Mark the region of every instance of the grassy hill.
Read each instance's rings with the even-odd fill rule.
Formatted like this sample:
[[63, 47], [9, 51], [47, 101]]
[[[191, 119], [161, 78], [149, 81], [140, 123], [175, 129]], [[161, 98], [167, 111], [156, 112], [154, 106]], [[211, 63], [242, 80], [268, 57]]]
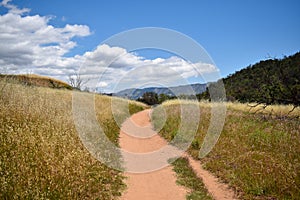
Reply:
[[60, 89], [67, 89], [71, 90], [72, 88], [70, 85], [62, 81], [52, 78], [38, 75], [32, 74], [24, 75], [26, 74], [20, 75], [8, 75], [0, 74], [0, 80], [4, 80], [7, 82], [13, 82], [18, 83], [29, 86], [33, 86], [46, 87]]
[[[106, 199], [108, 200], [117, 198], [126, 186], [123, 181], [124, 178], [122, 173], [113, 169], [109, 168], [91, 156], [80, 140], [74, 124], [72, 112], [72, 91], [66, 90], [60, 90], [42, 87], [27, 87], [22, 84], [13, 84], [5, 79], [0, 79], [0, 86], [0, 178], [0, 199]], [[106, 133], [107, 137], [117, 145], [118, 141], [119, 128], [116, 123], [110, 109], [112, 98], [105, 96], [95, 95], [95, 105], [97, 120]], [[143, 109], [143, 105], [133, 102], [129, 102], [129, 107], [132, 114]], [[34, 77], [25, 78], [32, 81], [40, 86], [46, 86], [50, 79], [46, 78], [41, 80]], [[124, 113], [126, 108], [120, 107], [116, 117], [122, 120], [126, 119]], [[18, 76], [20, 82], [23, 80], [23, 76]], [[120, 101], [125, 100], [116, 99]]]

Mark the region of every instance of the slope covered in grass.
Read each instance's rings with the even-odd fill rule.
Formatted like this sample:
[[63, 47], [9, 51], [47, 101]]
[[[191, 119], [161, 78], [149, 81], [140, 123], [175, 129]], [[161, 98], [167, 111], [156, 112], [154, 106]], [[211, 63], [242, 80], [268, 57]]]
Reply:
[[[249, 109], [246, 105], [229, 103], [227, 107], [226, 121], [220, 137], [216, 145], [210, 153], [206, 157], [201, 160], [205, 168], [212, 172], [234, 188], [240, 193], [242, 199], [298, 199], [300, 195], [300, 131], [300, 119], [287, 117], [285, 118], [280, 117], [283, 113], [287, 113], [290, 107], [277, 106], [273, 106], [273, 114], [269, 116], [250, 113]], [[169, 140], [173, 139], [178, 129], [180, 122], [180, 105], [178, 101], [169, 101], [162, 105], [166, 112], [167, 119], [160, 133], [165, 138]], [[210, 112], [211, 108], [215, 104], [199, 102], [201, 114], [198, 131], [188, 151], [194, 158], [198, 158], [199, 152], [210, 121]], [[152, 118], [155, 127], [161, 127], [162, 112], [157, 112], [153, 110]], [[299, 114], [300, 110], [296, 110], [294, 114]]]
[[[19, 84], [13, 84], [0, 81], [0, 170], [0, 199], [103, 199], [116, 199], [121, 193], [125, 186], [122, 173], [109, 168], [92, 157], [80, 140], [76, 131], [72, 116], [72, 92], [65, 90], [57, 90], [39, 87], [25, 87]], [[118, 138], [119, 128], [115, 122], [110, 109], [111, 97], [96, 95], [95, 101], [97, 118], [102, 127], [110, 140], [117, 144]], [[132, 113], [143, 109], [143, 105], [130, 102], [130, 110]], [[120, 120], [125, 120], [124, 109], [120, 107], [120, 111], [117, 114]]]
[[0, 81], [2, 81], [18, 83], [29, 86], [33, 86], [46, 87], [60, 89], [67, 89], [71, 90], [72, 88], [70, 85], [62, 81], [52, 78], [49, 77], [32, 74], [11, 75], [8, 75], [0, 74]]

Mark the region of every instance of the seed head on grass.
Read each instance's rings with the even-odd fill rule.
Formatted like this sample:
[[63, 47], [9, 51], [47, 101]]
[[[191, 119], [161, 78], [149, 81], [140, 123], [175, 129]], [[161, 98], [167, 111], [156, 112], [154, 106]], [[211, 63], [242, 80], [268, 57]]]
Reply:
[[[90, 154], [83, 145], [79, 138], [74, 125], [72, 111], [72, 92], [67, 90], [57, 90], [48, 88], [34, 87], [30, 87], [14, 83], [0, 81], [0, 86], [1, 90], [0, 97], [0, 172], [0, 199], [14, 199], [18, 198], [27, 199], [114, 199], [119, 197], [126, 186], [123, 181], [124, 178], [121, 172], [109, 168], [94, 158]], [[97, 95], [96, 102], [96, 112], [99, 122], [107, 132], [108, 137], [117, 145], [118, 139], [119, 128], [115, 122], [109, 109], [103, 108], [110, 108], [110, 98]]]

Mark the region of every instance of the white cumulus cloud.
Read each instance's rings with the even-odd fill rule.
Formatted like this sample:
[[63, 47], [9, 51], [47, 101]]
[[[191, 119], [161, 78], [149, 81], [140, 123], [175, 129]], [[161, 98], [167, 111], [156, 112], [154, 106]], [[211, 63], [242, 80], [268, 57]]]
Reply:
[[3, 0], [1, 3], [1, 5], [7, 8], [8, 8], [10, 13], [18, 14], [22, 14], [30, 12], [30, 9], [26, 8], [20, 9], [16, 6], [8, 3], [12, 1], [13, 0]]
[[[106, 44], [101, 44], [93, 51], [87, 52], [78, 59], [83, 61], [80, 73], [81, 74], [90, 79], [89, 86], [91, 87], [95, 86], [103, 87], [102, 83], [105, 83], [105, 87], [115, 91], [131, 87], [141, 87], [144, 85], [162, 85], [167, 86], [179, 84], [188, 84], [188, 79], [192, 77], [197, 77], [200, 79], [201, 75], [219, 71], [214, 65], [200, 62], [196, 63], [191, 63], [176, 56], [174, 56], [167, 58], [146, 59], [134, 53], [129, 52], [125, 49], [118, 47], [111, 47]], [[102, 84], [97, 84], [97, 81]]]
[[9, 9], [7, 13], [0, 16], [0, 72], [13, 73], [33, 73], [55, 77], [66, 81], [68, 76], [75, 73], [80, 73], [82, 77], [89, 80], [88, 87], [100, 87], [108, 90], [119, 89], [123, 89], [127, 87], [138, 87], [146, 84], [171, 85], [185, 82], [179, 81], [199, 76], [202, 74], [216, 72], [217, 68], [214, 65], [205, 63], [191, 63], [176, 56], [165, 58], [147, 59], [142, 57], [135, 53], [129, 52], [125, 49], [120, 47], [103, 44], [97, 46], [94, 50], [86, 52], [84, 54], [71, 57], [65, 57], [66, 53], [70, 52], [77, 45], [73, 38], [78, 37], [85, 37], [91, 34], [89, 27], [85, 25], [80, 25], [76, 24], [72, 25], [68, 24], [63, 27], [55, 27], [49, 24], [50, 17], [35, 15], [23, 15], [31, 10], [26, 8], [20, 9], [14, 5], [10, 4], [11, 0], [3, 0], [1, 5]]
[[[38, 71], [45, 75], [53, 68], [53, 72], [60, 74], [64, 74], [71, 66], [76, 66], [77, 62], [76, 57], [70, 58], [62, 57], [77, 45], [72, 39], [75, 37], [83, 37], [91, 34], [88, 26], [82, 25], [71, 25], [67, 24], [64, 28], [56, 28], [49, 24], [49, 17], [36, 15], [32, 16], [22, 16], [22, 12], [11, 12], [18, 7], [9, 4], [10, 1], [5, 0], [1, 4], [11, 10], [7, 13], [0, 16], [0, 61], [1, 67], [12, 73], [25, 73], [31, 71], [35, 72]], [[44, 68], [45, 72], [40, 68]]]

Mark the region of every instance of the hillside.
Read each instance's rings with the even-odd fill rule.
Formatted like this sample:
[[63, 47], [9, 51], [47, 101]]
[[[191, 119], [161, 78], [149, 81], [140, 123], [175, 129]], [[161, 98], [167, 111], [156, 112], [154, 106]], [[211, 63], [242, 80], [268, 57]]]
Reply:
[[185, 85], [173, 87], [152, 87], [140, 89], [134, 88], [123, 90], [114, 94], [114, 96], [117, 96], [125, 98], [133, 99], [137, 100], [135, 99], [141, 98], [143, 94], [147, 92], [153, 92], [159, 94], [157, 95], [163, 94], [171, 96], [187, 95], [198, 94], [203, 93], [206, 89], [206, 84], [193, 84], [189, 85]]
[[284, 57], [283, 59], [271, 59], [260, 62], [239, 71], [223, 79], [228, 99], [231, 100], [237, 100], [241, 102], [255, 102], [268, 104], [292, 104], [296, 106], [300, 106], [300, 52], [288, 57]]
[[[1, 143], [0, 150], [0, 199], [101, 199], [105, 200], [118, 199], [125, 187], [124, 177], [121, 172], [108, 167], [93, 157], [83, 144], [75, 127], [72, 109], [72, 96], [78, 91], [60, 90], [56, 90], [44, 87], [28, 87], [23, 84], [13, 84], [4, 79], [0, 79], [0, 139]], [[125, 120], [128, 108], [120, 105], [113, 115], [110, 109], [112, 97], [97, 95], [95, 96], [95, 114], [99, 123], [107, 136], [114, 144], [118, 145], [118, 140], [119, 128], [114, 117], [117, 117], [120, 121]], [[143, 104], [129, 101], [129, 109], [130, 113], [134, 113], [143, 109]], [[124, 106], [124, 100], [120, 99], [114, 98], [114, 103], [119, 103]], [[94, 94], [80, 93], [84, 97]], [[110, 151], [106, 154], [112, 154]]]
[[0, 79], [5, 79], [9, 82], [13, 82], [20, 83], [24, 85], [33, 86], [46, 87], [60, 89], [67, 89], [71, 90], [72, 88], [70, 85], [64, 82], [53, 78], [37, 75], [33, 74], [27, 75], [24, 74], [20, 75], [6, 75], [0, 74]]

